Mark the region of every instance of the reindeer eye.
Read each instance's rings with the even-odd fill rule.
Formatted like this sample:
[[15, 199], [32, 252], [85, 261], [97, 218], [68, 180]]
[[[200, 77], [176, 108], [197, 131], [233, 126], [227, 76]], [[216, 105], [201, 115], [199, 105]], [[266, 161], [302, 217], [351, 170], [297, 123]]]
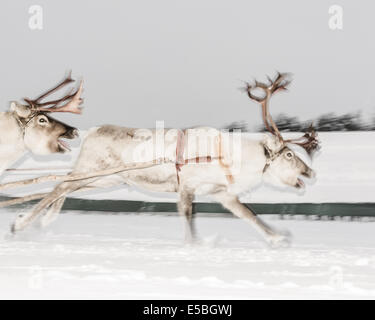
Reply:
[[293, 153], [290, 151], [289, 150], [286, 154], [286, 157], [289, 159], [293, 158]]
[[41, 118], [37, 120], [39, 121], [38, 122], [42, 124], [47, 123], [47, 120], [45, 118]]

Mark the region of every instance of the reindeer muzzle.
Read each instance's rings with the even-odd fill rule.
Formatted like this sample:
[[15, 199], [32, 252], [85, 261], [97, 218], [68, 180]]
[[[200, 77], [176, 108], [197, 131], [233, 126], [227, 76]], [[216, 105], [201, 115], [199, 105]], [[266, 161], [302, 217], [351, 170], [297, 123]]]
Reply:
[[79, 134], [77, 129], [73, 127], [68, 127], [65, 133], [60, 136], [61, 138], [72, 139], [79, 137]]
[[308, 178], [311, 179], [315, 178], [316, 176], [316, 174], [314, 170], [308, 167], [307, 167], [305, 171], [302, 174], [303, 176]]

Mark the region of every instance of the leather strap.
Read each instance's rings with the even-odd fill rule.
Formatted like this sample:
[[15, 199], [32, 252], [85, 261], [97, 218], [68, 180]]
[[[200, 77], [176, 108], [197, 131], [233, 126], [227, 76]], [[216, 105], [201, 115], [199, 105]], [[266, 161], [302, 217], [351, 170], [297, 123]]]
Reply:
[[232, 174], [230, 169], [230, 165], [224, 162], [225, 158], [223, 154], [222, 142], [222, 138], [221, 133], [219, 133], [218, 140], [218, 158], [220, 166], [223, 168], [224, 172], [224, 173], [229, 184], [233, 184], [234, 182], [234, 178]]
[[265, 144], [264, 146], [263, 144], [264, 149], [264, 153], [266, 157], [266, 163], [263, 169], [263, 172], [264, 174], [270, 165], [272, 161], [273, 161], [284, 151], [285, 147], [284, 147], [277, 152], [278, 153], [272, 154], [272, 153]]
[[185, 146], [185, 130], [178, 130], [177, 136], [176, 151], [176, 161], [175, 163], [177, 180], [178, 184], [180, 184], [179, 171], [181, 171], [181, 167], [185, 164], [184, 154]]
[[185, 147], [186, 139], [186, 130], [179, 130], [177, 135], [176, 150], [176, 161], [175, 165], [176, 169], [176, 175], [178, 184], [180, 184], [179, 172], [182, 166], [191, 163], [210, 163], [213, 159], [218, 160], [221, 167], [223, 168], [226, 178], [230, 184], [234, 183], [234, 179], [232, 173], [231, 175], [230, 166], [224, 162], [224, 157], [222, 152], [222, 148], [221, 133], [219, 134], [218, 139], [218, 157], [206, 156], [197, 156], [199, 157], [185, 159], [184, 156]]

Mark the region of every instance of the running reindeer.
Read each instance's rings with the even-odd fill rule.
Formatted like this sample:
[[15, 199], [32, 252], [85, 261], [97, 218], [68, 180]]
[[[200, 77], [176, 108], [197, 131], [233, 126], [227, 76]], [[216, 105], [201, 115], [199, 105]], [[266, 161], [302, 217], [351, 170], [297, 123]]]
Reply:
[[[75, 92], [67, 95], [59, 99], [51, 101], [41, 102], [46, 97], [74, 81], [69, 74], [64, 80], [55, 87], [33, 100], [25, 98], [26, 105], [15, 102], [11, 102], [9, 111], [0, 113], [0, 127], [1, 131], [0, 140], [0, 176], [6, 168], [22, 156], [25, 152], [30, 151], [35, 154], [41, 154], [62, 153], [69, 150], [69, 145], [61, 139], [72, 139], [78, 136], [78, 130], [47, 115], [54, 112], [66, 112], [80, 114], [82, 110], [78, 107], [82, 102], [81, 95], [83, 87], [81, 82], [79, 89]], [[59, 106], [62, 102], [67, 102], [65, 105]], [[53, 107], [46, 107], [51, 105]]]
[[[194, 239], [195, 235], [192, 212], [192, 203], [195, 195], [204, 195], [212, 197], [235, 215], [253, 225], [270, 245], [275, 246], [283, 245], [289, 242], [289, 235], [278, 232], [267, 225], [248, 208], [239, 201], [238, 194], [247, 191], [263, 180], [273, 184], [303, 188], [304, 184], [301, 175], [310, 178], [314, 176], [314, 172], [296, 151], [309, 158], [318, 145], [315, 132], [312, 128], [301, 138], [294, 140], [284, 140], [269, 112], [268, 104], [272, 94], [286, 89], [290, 82], [286, 74], [278, 74], [276, 78], [267, 84], [255, 81], [255, 85], [247, 84], [246, 91], [250, 99], [260, 103], [262, 107], [264, 124], [269, 132], [262, 141], [255, 141], [243, 136], [240, 137], [240, 151], [233, 155], [222, 142], [222, 133], [214, 129], [206, 128], [196, 128], [183, 131], [177, 130], [173, 138], [167, 136], [169, 132], [163, 131], [165, 143], [170, 151], [163, 154], [161, 158], [153, 158], [151, 162], [144, 156], [138, 164], [134, 163], [134, 155], [141, 144], [151, 140], [158, 134], [156, 130], [137, 129], [108, 125], [91, 129], [85, 139], [78, 159], [72, 172], [66, 177], [51, 176], [34, 180], [31, 182], [41, 182], [51, 180], [62, 180], [51, 193], [36, 195], [43, 199], [28, 213], [18, 215], [12, 227], [13, 233], [22, 230], [42, 214], [41, 224], [44, 226], [56, 218], [68, 194], [80, 190], [122, 184], [135, 185], [152, 191], [175, 192], [179, 193], [178, 211], [185, 221], [185, 235], [188, 240]], [[188, 137], [197, 132], [201, 135], [207, 131], [216, 132], [216, 153], [197, 156], [195, 138], [187, 150], [186, 145]], [[254, 89], [263, 90], [264, 96], [255, 95]]]

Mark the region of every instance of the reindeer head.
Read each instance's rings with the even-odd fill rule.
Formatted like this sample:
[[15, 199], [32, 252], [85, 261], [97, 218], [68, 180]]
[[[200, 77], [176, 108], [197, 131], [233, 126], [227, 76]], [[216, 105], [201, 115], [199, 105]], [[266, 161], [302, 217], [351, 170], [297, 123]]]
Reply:
[[[315, 172], [311, 168], [311, 158], [312, 154], [319, 146], [316, 133], [312, 125], [306, 133], [300, 138], [284, 140], [269, 112], [269, 101], [273, 93], [280, 91], [286, 90], [291, 81], [288, 77], [288, 74], [278, 74], [274, 80], [268, 79], [268, 84], [256, 81], [254, 85], [247, 83], [246, 87], [246, 91], [250, 99], [254, 100], [261, 104], [263, 120], [266, 128], [271, 134], [267, 136], [262, 143], [264, 147], [266, 159], [266, 164], [263, 171], [265, 180], [273, 184], [291, 186], [297, 188], [304, 188], [304, 181], [299, 177], [303, 176], [310, 178], [315, 177]], [[255, 89], [260, 89], [264, 91], [264, 95], [260, 97], [256, 95], [251, 91]]]
[[[78, 137], [78, 130], [49, 116], [49, 113], [56, 112], [67, 112], [77, 114], [81, 113], [79, 106], [83, 101], [80, 97], [83, 89], [82, 81], [78, 90], [59, 99], [45, 102], [41, 102], [44, 98], [73, 81], [69, 72], [69, 76], [55, 87], [33, 100], [26, 98], [24, 100], [28, 105], [20, 104], [16, 102], [11, 102], [11, 109], [18, 121], [23, 132], [23, 137], [25, 145], [30, 151], [36, 154], [40, 154], [63, 153], [70, 150], [68, 144], [61, 139], [72, 139]], [[67, 101], [66, 104], [59, 106], [61, 103]], [[53, 105], [50, 107], [46, 106]]]

